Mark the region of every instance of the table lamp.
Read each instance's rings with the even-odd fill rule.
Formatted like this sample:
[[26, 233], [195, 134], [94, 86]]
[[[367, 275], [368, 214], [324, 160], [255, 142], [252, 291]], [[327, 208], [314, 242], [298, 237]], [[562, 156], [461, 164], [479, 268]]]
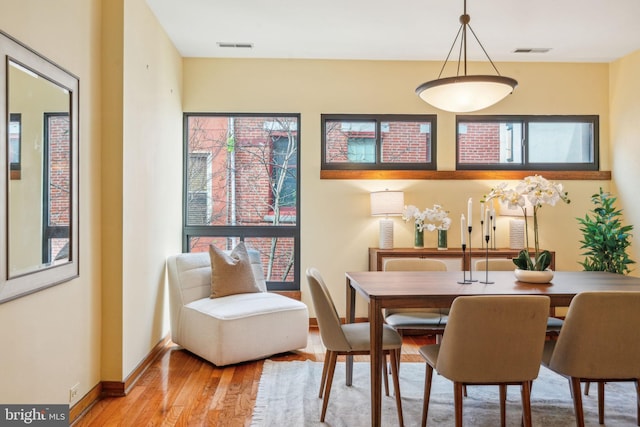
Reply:
[[[509, 245], [510, 249], [524, 249], [526, 244], [525, 239], [525, 232], [526, 234], [525, 226], [526, 224], [524, 219], [516, 218], [512, 218], [509, 223]], [[501, 216], [519, 217], [523, 218], [525, 215], [521, 207], [509, 208], [507, 202], [501, 202], [499, 205], [499, 212]], [[533, 216], [533, 207], [527, 199], [525, 206], [527, 218]]]
[[384, 190], [370, 193], [371, 216], [385, 216], [380, 219], [379, 240], [379, 249], [389, 249], [393, 248], [393, 220], [388, 217], [393, 216], [401, 216], [404, 208], [404, 193], [401, 191], [394, 191]]

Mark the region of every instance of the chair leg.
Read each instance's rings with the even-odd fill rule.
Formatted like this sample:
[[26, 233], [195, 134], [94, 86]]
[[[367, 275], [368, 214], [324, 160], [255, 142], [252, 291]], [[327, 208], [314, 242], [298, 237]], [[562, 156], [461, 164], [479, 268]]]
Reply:
[[421, 427], [426, 427], [427, 422], [428, 408], [429, 404], [431, 387], [433, 372], [433, 367], [426, 363], [425, 378], [425, 382], [423, 402], [422, 421]]
[[334, 374], [337, 358], [337, 352], [330, 352], [328, 371], [327, 375], [326, 384], [322, 409], [321, 414], [320, 422], [324, 422], [327, 408], [331, 389]]
[[384, 354], [384, 362], [382, 367], [383, 373], [382, 371], [382, 376], [384, 385], [385, 393], [386, 396], [389, 396], [389, 385], [388, 378], [387, 361], [387, 356], [388, 355]]
[[324, 362], [322, 371], [320, 388], [318, 397], [322, 399], [324, 390], [326, 384], [327, 368], [329, 364], [330, 355], [330, 351], [328, 349], [325, 354]]
[[531, 381], [526, 381], [521, 384], [521, 394], [523, 413], [523, 427], [532, 427], [532, 419], [530, 398], [531, 388]]
[[640, 426], [640, 383], [639, 385], [640, 379], [636, 379], [634, 383], [635, 383], [636, 392], [637, 410], [637, 425]]
[[391, 350], [390, 355], [391, 363], [391, 367], [395, 397], [399, 422], [399, 426], [402, 427], [404, 426], [403, 413], [402, 408], [400, 388], [399, 381], [398, 360], [398, 354], [396, 350]]
[[605, 390], [604, 385], [605, 385], [604, 381], [598, 381], [598, 410], [599, 424], [604, 424], [604, 397]]
[[584, 427], [584, 417], [582, 401], [581, 394], [580, 378], [570, 377], [570, 384], [574, 405], [574, 409], [576, 420], [576, 427]]
[[499, 385], [500, 407], [500, 413], [501, 427], [506, 427], [506, 386], [505, 384], [501, 384]]
[[459, 382], [454, 382], [454, 397], [455, 419], [455, 427], [462, 427], [463, 423], [463, 384]]
[[585, 384], [584, 393], [585, 396], [588, 396], [590, 387], [590, 383], [588, 380]]

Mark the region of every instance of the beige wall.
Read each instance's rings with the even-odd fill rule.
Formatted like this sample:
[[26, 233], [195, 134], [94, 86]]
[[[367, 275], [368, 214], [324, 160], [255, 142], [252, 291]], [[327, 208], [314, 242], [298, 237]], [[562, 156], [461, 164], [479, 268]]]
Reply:
[[99, 42], [100, 2], [96, 0], [69, 0], [61, 7], [60, 2], [44, 2], [36, 0], [0, 0], [0, 28], [4, 31], [78, 76], [80, 80], [80, 205], [80, 278], [0, 305], [0, 341], [3, 349], [0, 354], [0, 403], [69, 403], [69, 390], [74, 384], [80, 383], [80, 397], [100, 381], [101, 296], [100, 291], [100, 199], [100, 133]]
[[80, 277], [64, 284], [0, 305], [0, 341], [4, 344], [0, 356], [0, 403], [69, 403], [69, 388], [79, 383], [79, 392], [76, 401], [102, 380], [123, 381], [168, 332], [165, 305], [164, 263], [167, 255], [181, 251], [181, 58], [159, 26], [143, 0], [118, 1], [72, 0], [63, 3], [32, 0], [0, 0], [0, 10], [12, 12], [0, 14], [1, 29], [78, 76], [80, 83]]
[[[199, 59], [184, 60], [184, 111], [249, 112], [298, 112], [302, 113], [301, 134], [302, 271], [311, 266], [319, 268], [327, 281], [340, 312], [344, 314], [344, 272], [367, 269], [367, 248], [378, 245], [378, 221], [369, 216], [368, 192], [387, 188], [405, 191], [405, 201], [423, 209], [436, 203], [444, 205], [455, 221], [466, 211], [466, 201], [470, 196], [477, 203], [497, 181], [389, 180], [320, 180], [320, 113], [438, 113], [438, 170], [455, 170], [455, 115], [438, 111], [421, 101], [414, 93], [415, 86], [437, 75], [439, 64], [411, 62]], [[506, 100], [481, 112], [485, 114], [596, 114], [600, 116], [602, 169], [609, 169], [609, 77], [607, 64], [578, 64], [505, 63], [497, 65], [502, 74], [517, 78], [520, 86]], [[590, 207], [590, 196], [601, 186], [608, 190], [610, 182], [586, 181], [568, 181], [563, 183], [571, 196], [572, 204], [544, 207], [541, 213], [541, 244], [556, 251], [558, 269], [578, 270], [580, 235], [575, 217], [583, 215]], [[412, 247], [412, 226], [395, 219], [395, 246]], [[508, 219], [500, 219], [497, 231], [499, 246], [508, 246]], [[449, 237], [450, 246], [459, 246], [460, 238], [459, 227], [452, 227]], [[303, 300], [310, 305], [306, 281], [302, 279]], [[435, 246], [436, 234], [428, 234], [425, 238], [427, 246]], [[479, 233], [471, 241], [474, 247], [480, 246]], [[359, 305], [358, 315], [366, 315], [365, 306]]]
[[123, 367], [125, 375], [129, 374], [169, 330], [165, 288], [165, 260], [170, 255], [181, 252], [182, 198], [182, 108], [181, 102], [182, 84], [182, 62], [178, 53], [168, 39], [144, 0], [126, 0], [125, 5], [125, 23], [123, 125], [123, 242], [122, 251], [123, 273]]
[[[640, 180], [640, 170], [638, 166], [640, 159], [640, 79], [640, 51], [636, 51], [611, 64], [610, 79], [611, 142], [611, 158], [613, 178], [615, 185], [615, 191], [619, 198], [618, 207], [623, 209], [626, 222], [634, 225], [634, 237], [631, 241], [635, 243], [640, 236], [640, 199], [638, 195], [638, 184]], [[631, 258], [640, 263], [640, 245], [633, 244], [630, 252]], [[640, 275], [640, 267], [636, 263], [634, 275]]]
[[168, 332], [164, 269], [167, 256], [181, 251], [181, 134], [182, 109], [181, 104], [181, 59], [143, 0], [127, 1], [104, 1], [103, 29], [105, 33], [105, 70], [103, 81], [104, 104], [102, 177], [103, 222], [103, 299], [102, 380], [122, 381], [126, 378]]

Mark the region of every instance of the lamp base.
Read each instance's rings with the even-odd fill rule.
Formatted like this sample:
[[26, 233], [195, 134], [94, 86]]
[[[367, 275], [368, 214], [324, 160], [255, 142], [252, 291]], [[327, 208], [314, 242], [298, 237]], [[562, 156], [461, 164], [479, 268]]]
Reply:
[[520, 219], [511, 219], [509, 225], [509, 235], [510, 249], [523, 249], [525, 245], [525, 221]]
[[394, 228], [393, 220], [389, 219], [380, 219], [379, 240], [379, 249], [393, 249], [393, 226]]

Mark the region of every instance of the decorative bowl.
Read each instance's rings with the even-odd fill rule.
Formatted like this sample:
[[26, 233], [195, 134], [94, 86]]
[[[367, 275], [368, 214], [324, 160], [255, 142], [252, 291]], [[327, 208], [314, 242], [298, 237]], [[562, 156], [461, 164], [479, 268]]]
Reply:
[[548, 269], [541, 271], [525, 270], [519, 269], [515, 269], [514, 273], [517, 279], [522, 282], [531, 283], [549, 283], [553, 279], [554, 273], [552, 270]]

